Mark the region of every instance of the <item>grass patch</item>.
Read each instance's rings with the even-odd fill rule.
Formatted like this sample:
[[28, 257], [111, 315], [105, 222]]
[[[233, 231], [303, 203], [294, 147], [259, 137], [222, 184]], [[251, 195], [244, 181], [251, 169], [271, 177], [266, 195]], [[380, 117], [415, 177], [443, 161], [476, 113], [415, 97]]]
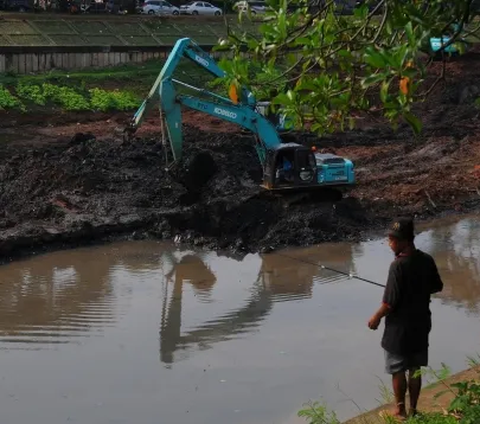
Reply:
[[80, 83], [85, 84], [97, 84], [110, 81], [119, 82], [127, 82], [143, 84], [145, 80], [153, 82], [163, 66], [163, 61], [156, 60], [147, 62], [141, 65], [125, 65], [108, 68], [73, 71], [53, 70], [44, 74], [32, 75], [0, 74], [0, 84], [8, 86], [15, 85], [19, 83], [23, 83], [28, 84], [48, 82], [67, 85]]
[[137, 97], [131, 93], [118, 91], [108, 91], [97, 88], [89, 90], [91, 107], [96, 110], [104, 111], [111, 110], [119, 110], [124, 111], [136, 108], [138, 107], [140, 103]]
[[[480, 424], [480, 363], [479, 358], [469, 358], [469, 364], [472, 368], [457, 378], [451, 375], [450, 370], [444, 363], [439, 371], [429, 368], [419, 371], [419, 375], [434, 377], [438, 380], [422, 389], [432, 392], [426, 397], [428, 404], [420, 404], [421, 412], [415, 416], [409, 417], [403, 422], [407, 424]], [[326, 404], [315, 401], [310, 401], [298, 412], [298, 416], [303, 418], [307, 424], [341, 424], [334, 412], [329, 410]], [[382, 419], [378, 415], [378, 409], [353, 419], [352, 422], [368, 424], [398, 424], [398, 421], [388, 415]], [[383, 404], [393, 403], [390, 398], [384, 396]], [[440, 384], [440, 390], [431, 388]], [[444, 395], [449, 395], [444, 399], [440, 400]], [[361, 412], [360, 407], [352, 400]]]
[[[36, 110], [40, 107], [50, 107], [59, 108], [66, 111], [81, 111], [85, 110], [102, 111], [127, 111], [136, 109], [149, 92], [164, 64], [164, 60], [151, 60], [140, 65], [136, 64], [127, 64], [109, 68], [70, 71], [54, 70], [44, 74], [34, 75], [0, 74], [0, 109]], [[209, 83], [214, 77], [198, 65], [194, 65], [186, 59], [182, 59], [176, 68], [173, 76], [195, 87], [216, 92], [215, 88], [210, 88]], [[179, 87], [179, 93], [186, 94], [183, 88]], [[194, 92], [188, 94], [199, 95]]]
[[97, 111], [104, 112], [117, 110], [118, 111], [125, 111], [137, 109], [141, 102], [141, 98], [128, 91], [122, 90], [106, 90], [98, 88], [88, 89], [80, 86], [76, 88], [69, 86], [57, 85], [46, 82], [39, 84], [22, 81], [15, 86], [10, 88], [0, 85], [0, 109], [7, 110], [20, 110], [24, 112], [34, 110], [39, 107], [43, 107], [48, 106], [54, 108], [58, 108], [64, 111]]
[[1, 84], [0, 85], [0, 110], [13, 109], [23, 109], [22, 104], [22, 103], [16, 96], [12, 95], [8, 89]]
[[[88, 89], [98, 88], [112, 90], [116, 88], [120, 88], [124, 91], [129, 91], [139, 96], [143, 97], [147, 94], [162, 68], [165, 62], [157, 59], [148, 61], [142, 64], [127, 64], [114, 67], [97, 69], [89, 69], [74, 71], [53, 70], [44, 74], [32, 75], [4, 74], [0, 74], [0, 84], [6, 87], [14, 88], [20, 85], [26, 86], [31, 85], [41, 85], [44, 83], [74, 87], [82, 86]], [[206, 71], [196, 65], [194, 66], [186, 59], [181, 61], [175, 72], [175, 76], [200, 88], [205, 88]]]

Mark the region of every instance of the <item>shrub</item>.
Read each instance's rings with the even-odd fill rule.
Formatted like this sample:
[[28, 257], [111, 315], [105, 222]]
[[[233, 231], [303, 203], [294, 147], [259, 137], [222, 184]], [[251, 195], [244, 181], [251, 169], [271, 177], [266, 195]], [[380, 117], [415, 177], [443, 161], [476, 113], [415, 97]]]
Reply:
[[11, 94], [10, 91], [0, 84], [0, 110], [11, 109], [17, 109], [24, 110], [24, 106], [20, 100], [16, 97]]
[[[37, 84], [21, 83], [16, 85], [16, 93], [20, 98], [36, 105], [43, 106], [49, 102], [58, 106], [67, 111], [78, 111], [91, 110], [104, 111], [115, 110], [124, 111], [136, 108], [140, 105], [140, 101], [133, 93], [117, 90], [109, 91], [98, 88], [94, 88], [86, 91], [84, 87], [74, 88], [67, 86], [62, 86], [49, 83]], [[16, 97], [11, 94], [7, 89], [0, 85], [0, 109], [6, 109], [19, 108], [25, 110], [22, 102]]]
[[46, 99], [43, 88], [38, 85], [30, 85], [19, 83], [16, 88], [17, 95], [22, 98], [30, 101], [37, 105], [41, 105], [42, 106], [46, 104]]
[[78, 93], [72, 88], [64, 86], [58, 86], [47, 83], [42, 84], [43, 92], [45, 97], [62, 106], [65, 110], [72, 111], [88, 110], [90, 107], [90, 103], [82, 94]]
[[124, 111], [138, 107], [140, 103], [134, 94], [117, 90], [113, 91], [108, 91], [98, 88], [94, 88], [89, 90], [91, 97], [90, 101], [91, 103], [91, 107], [95, 110], [103, 111], [112, 110], [119, 110]]

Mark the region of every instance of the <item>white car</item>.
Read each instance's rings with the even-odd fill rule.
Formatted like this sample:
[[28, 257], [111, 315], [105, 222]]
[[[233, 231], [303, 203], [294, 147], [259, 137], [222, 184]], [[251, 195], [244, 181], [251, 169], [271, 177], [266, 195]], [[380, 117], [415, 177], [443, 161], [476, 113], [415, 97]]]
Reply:
[[236, 11], [243, 13], [247, 13], [249, 9], [252, 15], [260, 14], [264, 14], [267, 10], [267, 6], [265, 2], [263, 1], [238, 1], [240, 2], [235, 3], [233, 7]]
[[172, 4], [165, 0], [146, 0], [140, 7], [140, 14], [147, 14], [151, 15], [155, 14], [160, 15], [180, 15], [180, 9]]
[[222, 10], [215, 6], [210, 3], [201, 1], [194, 1], [180, 7], [180, 13], [190, 15], [213, 15], [218, 16], [222, 15]]

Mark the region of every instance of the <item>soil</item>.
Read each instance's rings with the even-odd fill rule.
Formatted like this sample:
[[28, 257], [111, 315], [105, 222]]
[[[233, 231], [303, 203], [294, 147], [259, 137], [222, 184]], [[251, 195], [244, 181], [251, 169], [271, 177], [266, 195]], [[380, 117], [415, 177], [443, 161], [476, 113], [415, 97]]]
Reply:
[[[285, 199], [266, 195], [259, 186], [261, 171], [252, 136], [229, 124], [191, 111], [184, 113], [184, 160], [167, 173], [158, 117], [149, 117], [131, 142], [124, 143], [114, 130], [126, 124], [131, 115], [123, 113], [102, 114], [84, 113], [22, 115], [3, 112], [0, 121], [0, 252], [4, 258], [40, 251], [56, 246], [72, 246], [119, 237], [174, 239], [214, 249], [226, 249], [244, 252], [265, 251], [293, 245], [302, 246], [327, 241], [364, 239], [396, 216], [408, 214], [421, 219], [429, 219], [446, 213], [471, 211], [480, 205], [480, 132], [479, 111], [473, 102], [480, 93], [478, 56], [474, 55], [447, 64], [447, 80], [438, 84], [427, 101], [416, 107], [424, 123], [423, 133], [416, 138], [406, 124], [393, 131], [389, 125], [373, 115], [358, 118], [358, 129], [321, 138], [296, 134], [295, 139], [350, 158], [355, 162], [357, 184], [341, 202], [324, 201], [288, 205]], [[430, 84], [440, 71], [440, 64], [433, 67]]]

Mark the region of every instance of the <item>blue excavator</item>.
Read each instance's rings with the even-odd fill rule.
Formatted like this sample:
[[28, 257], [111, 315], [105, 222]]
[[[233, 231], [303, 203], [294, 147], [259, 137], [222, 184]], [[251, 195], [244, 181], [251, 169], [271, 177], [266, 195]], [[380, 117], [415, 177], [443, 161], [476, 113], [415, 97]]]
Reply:
[[[151, 109], [155, 102], [159, 102], [162, 126], [166, 127], [166, 132], [174, 162], [181, 159], [183, 150], [182, 111], [184, 107], [233, 123], [250, 132], [255, 136], [255, 147], [263, 169], [263, 180], [261, 186], [268, 191], [304, 191], [304, 189], [331, 188], [341, 197], [345, 188], [351, 187], [355, 184], [354, 166], [351, 160], [328, 153], [320, 153], [313, 148], [293, 142], [282, 142], [280, 134], [284, 121], [279, 114], [268, 114], [268, 104], [257, 102], [252, 92], [243, 86], [239, 91], [231, 86], [228, 98], [173, 78], [181, 59], [187, 58], [194, 64], [201, 67], [214, 77], [223, 78], [225, 74], [212, 57], [189, 38], [182, 38], [176, 42], [161, 71], [147, 96], [124, 131], [124, 138], [129, 139], [140, 126], [147, 112]], [[180, 86], [195, 94], [180, 94]]]
[[[450, 44], [451, 35], [443, 35], [440, 37], [430, 37], [430, 48], [432, 53], [439, 59], [442, 55], [442, 51], [448, 55], [455, 56], [459, 55], [461, 50], [468, 51], [471, 46], [469, 42], [464, 38], [460, 36], [457, 40]], [[456, 24], [451, 24], [451, 33], [454, 33], [460, 30], [460, 25]]]

